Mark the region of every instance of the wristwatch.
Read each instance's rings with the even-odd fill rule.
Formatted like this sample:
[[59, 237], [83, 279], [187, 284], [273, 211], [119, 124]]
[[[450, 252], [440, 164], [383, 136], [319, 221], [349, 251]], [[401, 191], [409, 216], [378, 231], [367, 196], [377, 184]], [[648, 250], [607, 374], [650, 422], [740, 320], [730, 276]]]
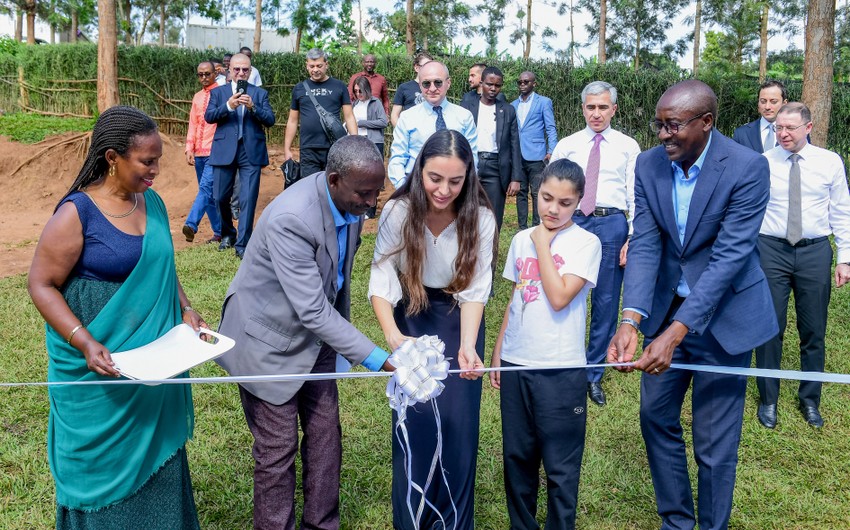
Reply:
[[640, 324], [637, 320], [630, 318], [624, 317], [620, 319], [620, 324], [627, 324], [635, 328], [636, 331], [640, 331]]

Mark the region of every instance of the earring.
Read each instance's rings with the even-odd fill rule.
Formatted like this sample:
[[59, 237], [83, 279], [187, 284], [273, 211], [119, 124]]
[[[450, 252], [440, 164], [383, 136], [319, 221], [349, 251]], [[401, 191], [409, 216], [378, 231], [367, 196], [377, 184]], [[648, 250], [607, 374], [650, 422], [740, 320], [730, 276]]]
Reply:
[[110, 167], [108, 174], [108, 175], [110, 178], [114, 178], [115, 176], [115, 166], [113, 163]]

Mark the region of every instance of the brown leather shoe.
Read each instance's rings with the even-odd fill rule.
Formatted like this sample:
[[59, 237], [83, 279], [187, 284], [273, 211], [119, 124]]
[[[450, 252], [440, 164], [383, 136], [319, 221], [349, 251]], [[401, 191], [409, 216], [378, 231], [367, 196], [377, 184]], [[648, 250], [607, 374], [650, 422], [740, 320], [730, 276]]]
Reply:
[[196, 231], [189, 226], [185, 224], [182, 228], [182, 232], [187, 242], [193, 242], [194, 240]]

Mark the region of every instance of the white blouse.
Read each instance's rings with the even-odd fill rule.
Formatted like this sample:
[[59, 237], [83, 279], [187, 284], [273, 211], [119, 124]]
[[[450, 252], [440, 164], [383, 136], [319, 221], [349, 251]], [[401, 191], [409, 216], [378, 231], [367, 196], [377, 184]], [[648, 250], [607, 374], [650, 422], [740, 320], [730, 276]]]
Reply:
[[[368, 297], [377, 296], [386, 300], [394, 306], [403, 298], [398, 272], [406, 269], [404, 252], [389, 255], [402, 245], [402, 228], [408, 217], [408, 206], [407, 199], [387, 201], [380, 218], [369, 284]], [[445, 288], [450, 284], [455, 272], [454, 264], [458, 251], [458, 236], [454, 221], [435, 238], [422, 220], [423, 236], [426, 240], [425, 260], [422, 276], [424, 286], [432, 288]], [[468, 288], [454, 295], [458, 303], [473, 302], [486, 303], [491, 292], [492, 282], [493, 240], [496, 229], [495, 217], [489, 209], [481, 206], [479, 214], [479, 253], [473, 278]]]
[[[362, 120], [367, 120], [367, 109], [369, 101], [363, 101], [357, 100], [353, 107], [353, 112], [355, 119], [355, 121], [359, 123]], [[367, 136], [367, 129], [364, 127], [358, 127], [358, 135], [363, 136]]]

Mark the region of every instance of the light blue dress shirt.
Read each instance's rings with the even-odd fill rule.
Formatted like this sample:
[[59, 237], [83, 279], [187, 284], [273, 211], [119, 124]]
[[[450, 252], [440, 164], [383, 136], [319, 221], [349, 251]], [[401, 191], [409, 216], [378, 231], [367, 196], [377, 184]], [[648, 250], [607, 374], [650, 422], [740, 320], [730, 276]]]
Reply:
[[[423, 102], [401, 113], [397, 124], [393, 131], [393, 139], [390, 158], [387, 169], [388, 177], [397, 190], [404, 182], [413, 169], [415, 161], [424, 144], [431, 135], [435, 133], [437, 116], [433, 105], [426, 101]], [[473, 152], [475, 168], [478, 160], [477, 131], [472, 115], [467, 109], [449, 102], [444, 99], [440, 106], [443, 110], [443, 116], [447, 128], [460, 132], [469, 142]]]
[[[326, 183], [326, 188], [328, 200], [336, 229], [338, 244], [337, 292], [341, 290], [345, 280], [344, 273], [344, 265], [347, 248], [349, 226], [358, 222], [360, 218], [347, 212], [340, 212], [333, 201]], [[389, 353], [376, 346], [362, 363], [363, 366], [372, 371], [379, 371], [389, 356]]]

